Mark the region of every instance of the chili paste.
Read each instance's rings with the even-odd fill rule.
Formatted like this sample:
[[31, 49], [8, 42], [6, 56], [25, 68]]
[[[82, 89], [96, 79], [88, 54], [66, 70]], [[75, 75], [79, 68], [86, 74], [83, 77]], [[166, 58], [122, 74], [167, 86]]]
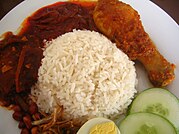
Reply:
[[[22, 28], [16, 36], [12, 32], [8, 32], [4, 34], [4, 38], [0, 42], [0, 101], [0, 105], [5, 106], [15, 105], [20, 107], [22, 116], [30, 114], [28, 106], [30, 107], [31, 104], [27, 98], [29, 97], [31, 87], [36, 83], [38, 76], [38, 70], [41, 64], [41, 60], [43, 57], [44, 40], [48, 41], [53, 39], [65, 33], [70, 32], [74, 29], [84, 29], [94, 31], [98, 31], [98, 30], [93, 20], [92, 14], [95, 6], [95, 2], [60, 2], [44, 7], [38, 10], [25, 20], [22, 24]], [[21, 124], [20, 127], [23, 122], [23, 118], [18, 118]], [[32, 128], [27, 127], [28, 130]], [[30, 120], [33, 120], [32, 116]]]

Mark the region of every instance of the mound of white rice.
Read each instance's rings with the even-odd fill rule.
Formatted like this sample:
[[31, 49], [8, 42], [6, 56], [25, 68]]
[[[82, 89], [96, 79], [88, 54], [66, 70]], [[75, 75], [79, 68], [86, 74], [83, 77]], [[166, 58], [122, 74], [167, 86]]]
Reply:
[[99, 116], [110, 117], [115, 114], [123, 113], [127, 107], [131, 102], [131, 100], [136, 92], [135, 86], [136, 82], [136, 74], [134, 64], [133, 62], [129, 60], [128, 56], [118, 49], [112, 42], [102, 35], [96, 32], [75, 30], [73, 32], [67, 33], [49, 42], [45, 42], [47, 46], [44, 52], [44, 57], [42, 60], [42, 65], [39, 69], [38, 77], [38, 81], [32, 89], [32, 94], [36, 99], [38, 107], [44, 112], [51, 113], [54, 109], [57, 104], [64, 105], [65, 111], [69, 117], [74, 118], [86, 117], [90, 118], [95, 116]]

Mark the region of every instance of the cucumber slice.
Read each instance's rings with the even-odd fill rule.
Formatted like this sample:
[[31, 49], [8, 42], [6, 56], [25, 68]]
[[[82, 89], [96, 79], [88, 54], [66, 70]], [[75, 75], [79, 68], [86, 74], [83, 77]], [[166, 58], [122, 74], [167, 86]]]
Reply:
[[153, 88], [145, 90], [138, 95], [134, 100], [131, 105], [129, 110], [129, 114], [139, 112], [145, 112], [154, 113], [162, 116], [170, 121], [175, 127], [176, 128], [178, 133], [179, 133], [179, 101], [176, 96], [175, 96], [167, 90], [160, 88]]
[[177, 134], [175, 129], [173, 125], [167, 120], [161, 116], [157, 115], [158, 114], [146, 113], [134, 113], [129, 115], [123, 120], [119, 126], [119, 128], [121, 132], [121, 134]]

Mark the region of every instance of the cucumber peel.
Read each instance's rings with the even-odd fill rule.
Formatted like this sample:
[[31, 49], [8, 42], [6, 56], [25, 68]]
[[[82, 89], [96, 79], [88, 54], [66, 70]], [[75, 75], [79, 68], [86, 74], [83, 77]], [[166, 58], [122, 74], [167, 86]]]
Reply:
[[129, 114], [140, 112], [144, 112], [153, 113], [157, 114], [165, 118], [171, 122], [174, 126], [179, 134], [179, 101], [177, 97], [172, 94], [172, 93], [165, 89], [159, 88], [153, 88], [145, 90], [142, 92], [135, 98], [130, 107], [128, 113]]
[[176, 130], [172, 124], [167, 120], [161, 116], [156, 114], [150, 113], [134, 113], [129, 115], [119, 124], [119, 128], [121, 132], [121, 134], [177, 134]]
[[120, 123], [119, 128], [121, 132], [121, 134], [177, 134], [176, 130], [172, 124], [167, 120], [161, 116], [156, 114], [150, 113], [142, 113], [138, 112], [140, 113], [134, 113], [129, 115]]

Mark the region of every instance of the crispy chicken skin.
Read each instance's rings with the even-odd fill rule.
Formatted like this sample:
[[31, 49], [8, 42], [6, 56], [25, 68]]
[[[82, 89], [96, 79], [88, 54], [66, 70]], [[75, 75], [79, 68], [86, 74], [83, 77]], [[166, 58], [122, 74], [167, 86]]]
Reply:
[[157, 50], [155, 46], [149, 36], [145, 31], [140, 20], [140, 17], [137, 11], [136, 11], [129, 5], [124, 3], [117, 0], [98, 0], [98, 1], [93, 14], [93, 18], [99, 30], [104, 34], [111, 40], [115, 42], [116, 42], [117, 47], [119, 48], [128, 55], [131, 60], [138, 60], [143, 64], [146, 69], [148, 73], [149, 78], [151, 82], [154, 86], [161, 87], [168, 85], [174, 78], [174, 70], [175, 66], [167, 61]]

